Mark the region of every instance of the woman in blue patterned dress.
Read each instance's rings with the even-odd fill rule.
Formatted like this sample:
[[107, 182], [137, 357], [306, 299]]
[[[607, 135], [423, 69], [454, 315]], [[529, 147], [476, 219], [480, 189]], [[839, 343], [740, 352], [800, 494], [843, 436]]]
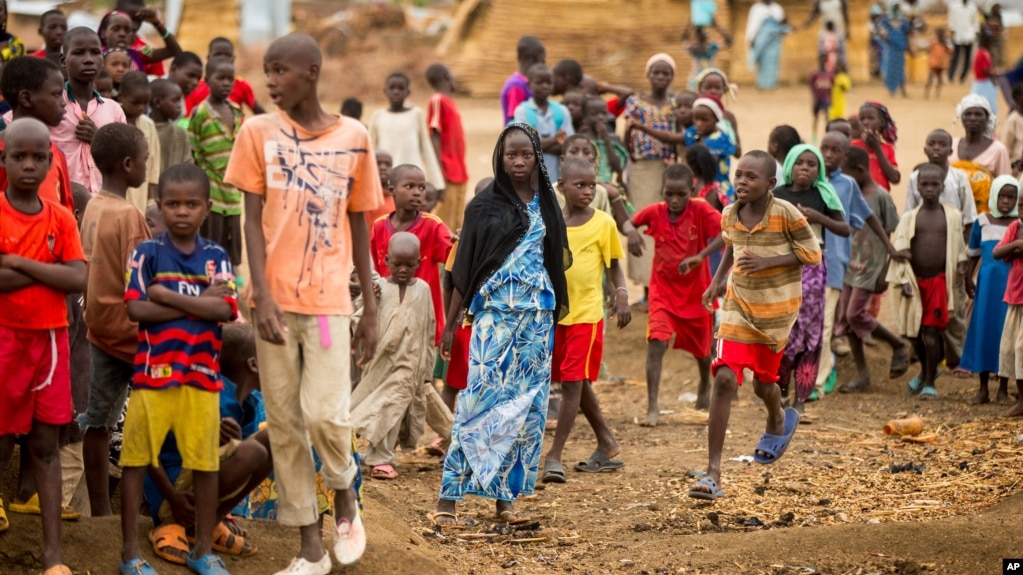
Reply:
[[891, 6], [889, 16], [880, 20], [880, 28], [884, 34], [883, 73], [884, 85], [891, 95], [895, 95], [898, 90], [906, 98], [905, 79], [905, 55], [909, 48], [909, 41], [911, 33], [911, 24], [902, 14], [899, 5], [896, 3]]
[[441, 347], [442, 358], [448, 359], [457, 316], [463, 307], [472, 326], [467, 388], [458, 395], [451, 441], [443, 466], [442, 483], [436, 512], [430, 517], [436, 525], [456, 524], [455, 505], [468, 494], [496, 500], [496, 519], [509, 523], [521, 522], [512, 505], [518, 496], [532, 494], [537, 476], [547, 412], [554, 325], [567, 310], [567, 292], [564, 269], [570, 264], [565, 224], [543, 162], [539, 136], [531, 126], [515, 122], [502, 131], [493, 157], [495, 180], [469, 203], [452, 273], [453, 291]]

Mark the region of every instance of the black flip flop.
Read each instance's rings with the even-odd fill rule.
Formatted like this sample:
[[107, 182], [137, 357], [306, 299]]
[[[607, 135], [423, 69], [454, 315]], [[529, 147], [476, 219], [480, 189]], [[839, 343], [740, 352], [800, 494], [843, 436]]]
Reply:
[[544, 483], [557, 483], [562, 484], [566, 483], [566, 473], [562, 463], [555, 461], [547, 461], [544, 465], [544, 472], [541, 481]]
[[577, 472], [596, 473], [615, 471], [624, 467], [625, 463], [622, 461], [609, 459], [605, 454], [595, 450], [588, 460], [577, 463], [574, 467]]

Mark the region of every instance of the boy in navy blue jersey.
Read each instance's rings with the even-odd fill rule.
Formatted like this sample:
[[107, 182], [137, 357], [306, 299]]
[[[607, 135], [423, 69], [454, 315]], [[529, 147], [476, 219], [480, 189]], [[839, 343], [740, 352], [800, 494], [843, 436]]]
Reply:
[[126, 418], [121, 458], [123, 470], [121, 489], [123, 544], [121, 574], [151, 575], [156, 573], [141, 556], [138, 542], [137, 517], [147, 467], [159, 465], [159, 452], [169, 431], [174, 433], [182, 459], [182, 467], [192, 471], [195, 497], [195, 544], [186, 564], [197, 574], [226, 575], [227, 569], [211, 549], [218, 500], [220, 416], [219, 393], [223, 388], [219, 365], [222, 337], [220, 322], [230, 321], [238, 315], [231, 262], [223, 248], [198, 236], [198, 229], [210, 210], [209, 181], [202, 169], [186, 163], [166, 169], [159, 180], [158, 201], [168, 232], [136, 247], [128, 265], [129, 278], [124, 298], [130, 319], [139, 322], [139, 342], [134, 364], [133, 391]]

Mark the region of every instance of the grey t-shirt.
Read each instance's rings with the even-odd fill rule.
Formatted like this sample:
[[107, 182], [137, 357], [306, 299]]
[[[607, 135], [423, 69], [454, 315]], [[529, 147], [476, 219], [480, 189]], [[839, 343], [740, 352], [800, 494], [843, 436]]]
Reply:
[[[844, 282], [853, 287], [873, 292], [887, 261], [888, 253], [880, 238], [868, 227], [864, 227], [854, 233], [850, 260]], [[885, 231], [890, 234], [897, 228], [899, 218], [895, 205], [889, 193], [878, 186], [874, 193], [864, 198], [873, 213], [877, 217]]]

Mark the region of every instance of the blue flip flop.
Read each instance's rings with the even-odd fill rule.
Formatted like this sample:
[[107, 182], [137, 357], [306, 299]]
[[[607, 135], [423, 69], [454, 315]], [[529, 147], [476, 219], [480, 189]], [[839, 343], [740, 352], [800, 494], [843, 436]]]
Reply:
[[793, 408], [787, 408], [784, 410], [785, 418], [785, 434], [780, 436], [768, 433], [764, 433], [758, 443], [754, 455], [754, 461], [764, 465], [773, 463], [780, 459], [787, 449], [798, 425], [800, 414]]
[[931, 386], [925, 386], [921, 388], [917, 396], [922, 399], [932, 400], [938, 398], [938, 394], [935, 388]]
[[119, 570], [121, 575], [157, 575], [157, 573], [153, 567], [145, 560], [141, 558], [137, 558], [127, 562], [119, 562]]
[[196, 558], [193, 553], [188, 556], [187, 563], [187, 567], [192, 571], [198, 575], [230, 575], [227, 569], [220, 557], [214, 554], [209, 554]]
[[691, 489], [687, 494], [691, 498], [703, 500], [714, 500], [724, 495], [724, 490], [719, 488], [718, 487], [715, 480], [708, 476], [703, 476], [694, 486], [700, 486], [708, 488], [710, 491], [708, 492]]

